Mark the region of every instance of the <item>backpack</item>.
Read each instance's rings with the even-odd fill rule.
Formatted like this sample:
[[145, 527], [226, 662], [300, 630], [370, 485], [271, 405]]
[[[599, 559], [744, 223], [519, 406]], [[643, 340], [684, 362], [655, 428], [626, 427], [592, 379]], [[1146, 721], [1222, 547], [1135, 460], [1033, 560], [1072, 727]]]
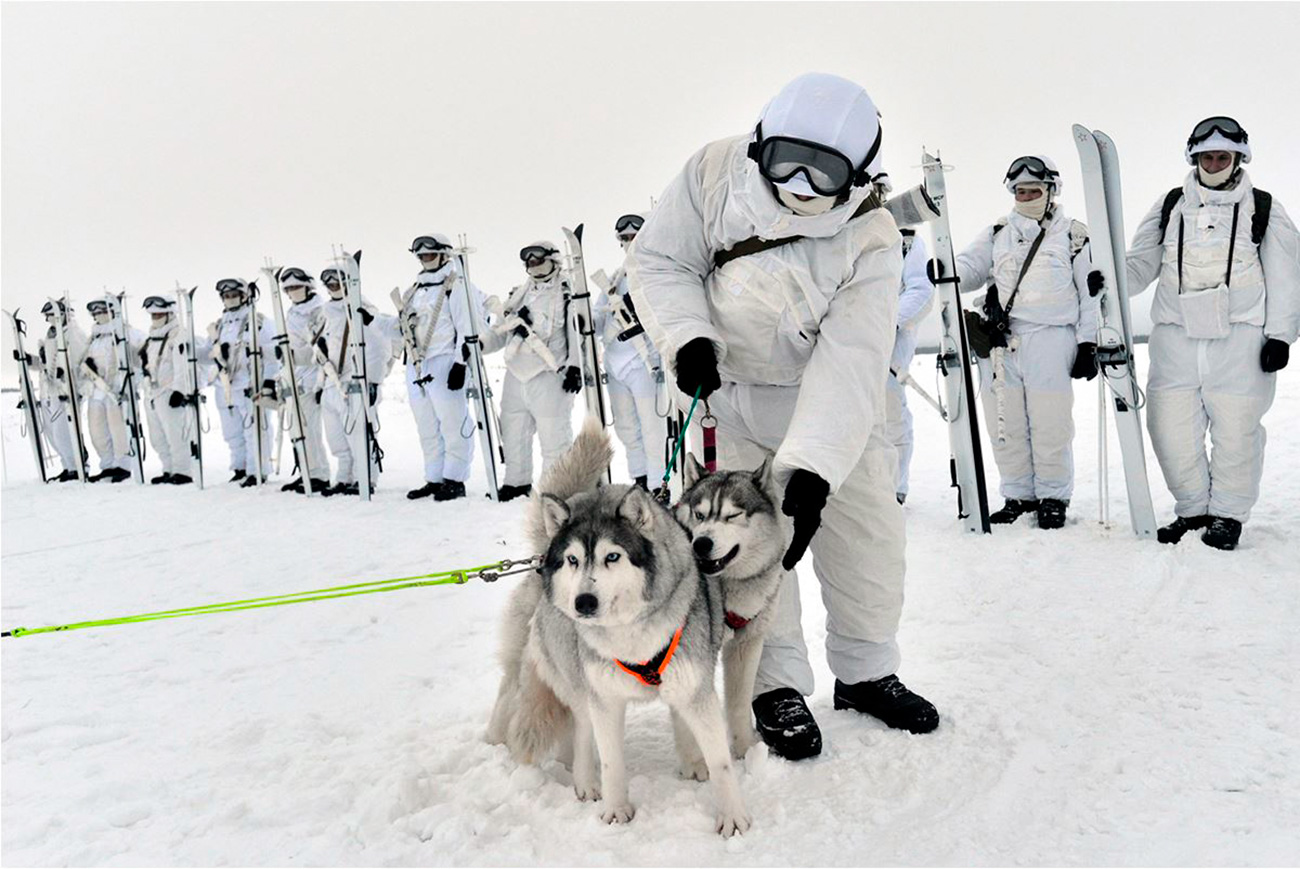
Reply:
[[[1254, 212], [1251, 223], [1251, 240], [1257, 247], [1261, 245], [1269, 220], [1273, 198], [1271, 194], [1258, 188], [1252, 188], [1254, 204]], [[1159, 224], [1161, 244], [1163, 243], [1174, 207], [1183, 196], [1183, 190], [1181, 186], [1172, 189], [1167, 193], [1162, 204]]]

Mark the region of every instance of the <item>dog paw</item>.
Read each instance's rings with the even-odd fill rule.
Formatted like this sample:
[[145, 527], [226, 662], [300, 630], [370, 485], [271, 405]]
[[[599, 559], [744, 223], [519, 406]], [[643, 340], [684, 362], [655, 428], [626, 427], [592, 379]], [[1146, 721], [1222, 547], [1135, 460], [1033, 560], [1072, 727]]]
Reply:
[[603, 806], [600, 812], [601, 820], [608, 824], [627, 823], [631, 821], [635, 813], [634, 807], [629, 804], [612, 806], [608, 805]]
[[709, 775], [707, 764], [702, 758], [698, 758], [691, 760], [681, 760], [679, 763], [679, 775], [685, 779], [703, 782], [708, 781]]
[[731, 754], [733, 758], [739, 760], [744, 758], [752, 747], [758, 743], [759, 739], [757, 732], [750, 726], [747, 731], [739, 734], [731, 740]]
[[594, 784], [584, 784], [575, 782], [574, 790], [579, 801], [586, 802], [600, 800], [601, 795], [598, 785]]
[[743, 834], [749, 830], [752, 824], [752, 818], [742, 810], [735, 811], [720, 811], [715, 820], [715, 831], [725, 838], [738, 834]]

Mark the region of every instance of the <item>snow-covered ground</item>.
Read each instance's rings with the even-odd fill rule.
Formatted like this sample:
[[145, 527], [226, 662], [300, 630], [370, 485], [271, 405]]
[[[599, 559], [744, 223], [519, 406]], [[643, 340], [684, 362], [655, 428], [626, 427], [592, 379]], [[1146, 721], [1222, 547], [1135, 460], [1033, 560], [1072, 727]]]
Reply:
[[[5, 865], [428, 865], [1294, 864], [1300, 854], [1300, 664], [1296, 626], [1300, 619], [1300, 378], [1286, 370], [1273, 411], [1263, 497], [1236, 553], [1214, 552], [1192, 536], [1175, 549], [1131, 537], [1116, 448], [1111, 451], [1112, 528], [1097, 525], [1096, 384], [1077, 387], [1076, 494], [1066, 529], [1042, 533], [1027, 522], [983, 538], [959, 531], [947, 478], [946, 432], [936, 414], [915, 398], [918, 446], [909, 503], [908, 598], [902, 626], [903, 680], [935, 701], [944, 716], [938, 732], [918, 738], [831, 708], [822, 612], [810, 575], [804, 584], [807, 631], [820, 681], [811, 704], [824, 729], [826, 750], [816, 761], [789, 764], [755, 748], [740, 781], [756, 823], [750, 834], [725, 842], [712, 833], [710, 787], [677, 779], [666, 712], [650, 706], [630, 715], [627, 740], [635, 821], [609, 828], [574, 798], [563, 767], [521, 768], [481, 738], [496, 688], [495, 624], [508, 582], [422, 589], [274, 609], [2, 640], [3, 861]], [[419, 450], [400, 390], [390, 383], [382, 410], [388, 467], [374, 504], [235, 489], [210, 467], [211, 489], [34, 483], [10, 400], [3, 416], [8, 483], [3, 493], [3, 627], [34, 626], [405, 575], [523, 555], [520, 504], [491, 505], [478, 481], [465, 502], [407, 502], [402, 492], [419, 483]], [[1159, 518], [1168, 519], [1172, 504], [1153, 458], [1149, 465]], [[912, 372], [932, 392], [931, 357], [920, 357]], [[206, 442], [214, 460], [225, 455], [215, 428]]]

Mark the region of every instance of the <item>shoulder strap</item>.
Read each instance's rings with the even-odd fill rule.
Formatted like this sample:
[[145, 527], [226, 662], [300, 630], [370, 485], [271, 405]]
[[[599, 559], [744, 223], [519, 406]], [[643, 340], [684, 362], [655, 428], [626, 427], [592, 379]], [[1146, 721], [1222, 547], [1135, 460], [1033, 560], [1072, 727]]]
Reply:
[[1183, 189], [1181, 186], [1172, 189], [1167, 193], [1162, 203], [1159, 225], [1161, 244], [1163, 242], [1173, 209], [1176, 204], [1183, 196]]
[[1239, 219], [1240, 201], [1234, 205], [1229, 248], [1227, 262], [1227, 268], [1225, 278], [1225, 287], [1230, 287], [1231, 276], [1237, 231], [1239, 223]]
[[1252, 242], [1258, 247], [1262, 242], [1269, 221], [1273, 198], [1271, 194], [1258, 188], [1252, 188], [1254, 200], [1254, 212], [1251, 223], [1251, 234]]
[[[802, 234], [775, 239], [765, 239], [755, 236], [740, 242], [728, 249], [715, 253], [713, 259], [715, 271], [735, 259], [786, 245], [803, 239]], [[881, 201], [877, 193], [874, 192], [867, 196], [850, 217], [851, 221], [881, 206]]]
[[1040, 225], [1040, 232], [1035, 238], [1026, 256], [1017, 278], [1016, 284], [1008, 299], [1005, 310], [1005, 315], [1009, 318], [1015, 300], [1024, 278], [1047, 233], [1047, 228]]

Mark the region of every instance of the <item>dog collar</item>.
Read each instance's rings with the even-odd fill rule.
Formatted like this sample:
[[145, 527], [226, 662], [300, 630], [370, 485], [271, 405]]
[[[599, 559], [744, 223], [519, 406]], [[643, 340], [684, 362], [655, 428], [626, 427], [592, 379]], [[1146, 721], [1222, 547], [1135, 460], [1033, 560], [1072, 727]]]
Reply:
[[729, 610], [725, 612], [725, 624], [735, 630], [743, 629], [751, 620], [741, 616]]
[[661, 685], [662, 676], [673, 656], [681, 638], [682, 628], [678, 628], [667, 646], [651, 659], [643, 663], [638, 664], [628, 663], [615, 658], [615, 663], [626, 672], [633, 676], [648, 687], [657, 687]]

